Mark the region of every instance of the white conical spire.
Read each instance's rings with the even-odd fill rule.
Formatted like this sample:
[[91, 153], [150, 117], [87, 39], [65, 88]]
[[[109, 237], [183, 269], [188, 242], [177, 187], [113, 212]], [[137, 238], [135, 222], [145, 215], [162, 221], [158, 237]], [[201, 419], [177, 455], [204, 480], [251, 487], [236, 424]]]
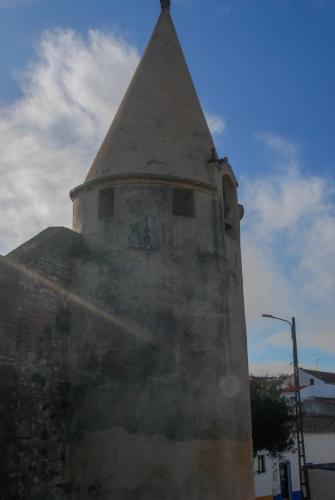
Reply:
[[207, 180], [206, 162], [210, 157], [214, 144], [194, 87], [169, 11], [169, 3], [163, 2], [160, 16], [148, 46], [113, 122], [88, 174], [86, 181], [94, 180], [113, 175], [138, 174], [150, 174], [173, 175], [200, 180]]

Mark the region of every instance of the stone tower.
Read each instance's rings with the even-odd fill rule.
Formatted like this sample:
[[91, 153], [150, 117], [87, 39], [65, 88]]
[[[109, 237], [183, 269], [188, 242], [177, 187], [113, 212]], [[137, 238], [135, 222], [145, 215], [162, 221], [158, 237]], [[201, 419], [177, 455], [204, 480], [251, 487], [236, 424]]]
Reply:
[[[86, 394], [80, 408], [85, 430], [73, 450], [76, 480], [99, 484], [106, 495], [102, 498], [155, 500], [162, 499], [251, 500], [253, 496], [251, 465], [252, 461], [246, 341], [240, 249], [240, 220], [244, 211], [237, 201], [237, 183], [228, 161], [219, 159], [184, 58], [169, 11], [169, 2], [162, 2], [162, 11], [148, 46], [115, 118], [83, 184], [71, 192], [74, 205], [74, 230], [82, 234], [87, 245], [98, 258], [81, 266], [78, 275], [81, 293], [99, 299], [102, 308], [127, 328], [100, 320], [93, 322], [79, 317], [73, 356], [85, 341], [96, 371], [101, 377]], [[74, 377], [82, 370], [91, 378], [86, 366], [77, 361]], [[84, 466], [75, 468], [83, 452], [86, 456]]]
[[51, 500], [250, 500], [254, 499], [247, 357], [240, 248], [240, 220], [244, 212], [237, 200], [237, 182], [228, 161], [218, 156], [195, 90], [169, 13], [170, 1], [161, 1], [162, 11], [150, 41], [117, 114], [83, 184], [71, 191], [74, 208], [74, 231], [50, 227], [0, 260], [0, 497], [5, 500], [37, 499]]

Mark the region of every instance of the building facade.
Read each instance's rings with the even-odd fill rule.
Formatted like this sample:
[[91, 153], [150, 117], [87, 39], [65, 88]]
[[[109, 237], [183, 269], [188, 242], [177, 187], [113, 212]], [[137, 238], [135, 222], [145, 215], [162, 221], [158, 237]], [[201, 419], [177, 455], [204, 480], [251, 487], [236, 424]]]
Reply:
[[[320, 399], [324, 398], [325, 402], [331, 404], [333, 399], [335, 401], [335, 373], [316, 370], [312, 370], [304, 368], [299, 368], [300, 392], [301, 398], [306, 408], [307, 402], [309, 406], [316, 397], [317, 407], [319, 403], [321, 403]], [[294, 376], [289, 376], [285, 382], [285, 386], [283, 389], [283, 396], [290, 401], [294, 402]]]
[[[310, 466], [309, 473], [313, 500], [333, 500], [333, 487], [335, 476], [335, 374], [331, 372], [325, 372], [300, 368], [299, 373], [303, 415], [306, 462]], [[299, 464], [296, 449], [278, 459], [272, 459], [264, 450], [254, 461], [256, 496], [257, 500], [297, 500], [301, 498], [299, 474]], [[285, 380], [282, 396], [294, 406], [295, 398], [294, 376], [292, 375]], [[326, 482], [321, 479], [327, 477]]]

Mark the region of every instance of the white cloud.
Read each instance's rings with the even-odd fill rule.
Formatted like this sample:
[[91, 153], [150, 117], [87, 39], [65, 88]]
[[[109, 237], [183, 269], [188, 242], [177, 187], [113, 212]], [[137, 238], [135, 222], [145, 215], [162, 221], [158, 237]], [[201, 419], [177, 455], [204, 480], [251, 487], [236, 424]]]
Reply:
[[209, 129], [213, 135], [221, 135], [225, 129], [226, 127], [226, 123], [223, 117], [209, 113], [206, 113], [206, 117]]
[[[273, 376], [284, 375], [288, 376], [293, 374], [293, 362], [289, 363], [286, 359], [281, 361], [266, 361], [262, 362], [250, 363], [249, 367], [249, 371], [250, 375], [257, 376]], [[304, 363], [303, 368], [312, 370], [316, 370], [320, 369], [317, 364]]]
[[69, 190], [83, 181], [95, 153], [114, 115], [139, 59], [138, 50], [113, 36], [92, 30], [86, 39], [70, 30], [56, 30], [44, 33], [36, 49], [36, 61], [25, 70], [22, 79], [22, 98], [0, 110], [0, 207], [1, 211], [0, 230], [0, 253], [4, 253], [45, 227], [52, 225], [71, 225], [71, 203], [68, 196]]
[[[0, 223], [0, 253], [4, 253], [29, 238], [45, 227], [52, 225], [71, 225], [71, 204], [68, 197], [69, 190], [82, 182], [100, 143], [115, 113], [139, 59], [138, 50], [117, 38], [92, 29], [86, 39], [73, 31], [59, 29], [43, 34], [36, 48], [36, 61], [24, 70], [21, 80], [22, 96], [16, 101], [0, 109], [0, 173], [2, 181], [0, 188], [0, 207], [2, 215]], [[226, 126], [222, 117], [209, 114], [208, 119], [213, 134], [220, 134]]]
[[259, 352], [270, 347], [276, 348], [289, 347], [281, 323], [276, 326], [272, 320], [271, 325], [261, 318], [262, 313], [269, 313], [289, 318], [293, 315], [297, 315], [299, 340], [302, 347], [316, 349], [322, 349], [335, 353], [335, 340], [333, 302], [335, 294], [335, 211], [332, 180], [310, 175], [304, 171], [299, 155], [299, 148], [284, 138], [271, 133], [259, 134], [255, 136], [267, 150], [272, 153], [269, 174], [260, 178], [256, 176], [242, 180], [242, 200], [246, 207], [246, 218], [243, 230], [244, 277], [247, 318], [254, 348]]
[[[86, 39], [70, 30], [58, 30], [44, 34], [37, 47], [36, 61], [26, 69], [22, 79], [22, 97], [6, 107], [0, 108], [0, 253], [5, 253], [49, 225], [71, 225], [71, 204], [67, 191], [83, 181], [95, 153], [114, 115], [139, 59], [136, 49], [111, 35], [91, 30]], [[254, 349], [261, 352], [271, 346], [279, 349], [287, 346], [281, 323], [276, 329], [260, 317], [263, 312], [286, 316], [297, 315], [299, 338], [303, 347], [323, 349], [335, 353], [333, 299], [335, 292], [335, 219], [332, 187], [329, 181], [319, 176], [312, 176], [303, 172], [298, 147], [283, 137], [268, 132], [255, 134], [257, 141], [269, 155], [269, 175], [241, 180], [241, 199], [246, 207], [246, 217], [243, 226], [243, 265], [248, 326]], [[226, 124], [221, 116], [206, 115], [213, 133], [222, 133]]]
[[254, 376], [276, 376], [284, 374], [285, 375], [290, 375], [293, 370], [292, 366], [287, 361], [271, 361], [255, 363], [250, 363], [249, 369], [249, 373]]
[[296, 159], [298, 153], [298, 149], [296, 145], [284, 137], [278, 134], [271, 132], [263, 132], [259, 131], [255, 133], [255, 138], [265, 146], [266, 146], [273, 156], [273, 152], [280, 158], [288, 159], [292, 161]]

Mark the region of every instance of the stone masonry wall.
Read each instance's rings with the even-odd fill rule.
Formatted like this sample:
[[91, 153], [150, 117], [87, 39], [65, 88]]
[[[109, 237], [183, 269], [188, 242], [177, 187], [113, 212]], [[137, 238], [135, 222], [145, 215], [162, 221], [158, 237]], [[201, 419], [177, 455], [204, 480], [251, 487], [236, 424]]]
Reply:
[[67, 348], [71, 317], [69, 302], [66, 292], [69, 288], [71, 277], [71, 259], [78, 249], [80, 236], [62, 228], [53, 228], [45, 231], [0, 261], [0, 394], [1, 398], [0, 415], [0, 496], [2, 500], [43, 499], [59, 498], [57, 485], [62, 482], [65, 447], [66, 419], [69, 403], [69, 389], [67, 371]]

